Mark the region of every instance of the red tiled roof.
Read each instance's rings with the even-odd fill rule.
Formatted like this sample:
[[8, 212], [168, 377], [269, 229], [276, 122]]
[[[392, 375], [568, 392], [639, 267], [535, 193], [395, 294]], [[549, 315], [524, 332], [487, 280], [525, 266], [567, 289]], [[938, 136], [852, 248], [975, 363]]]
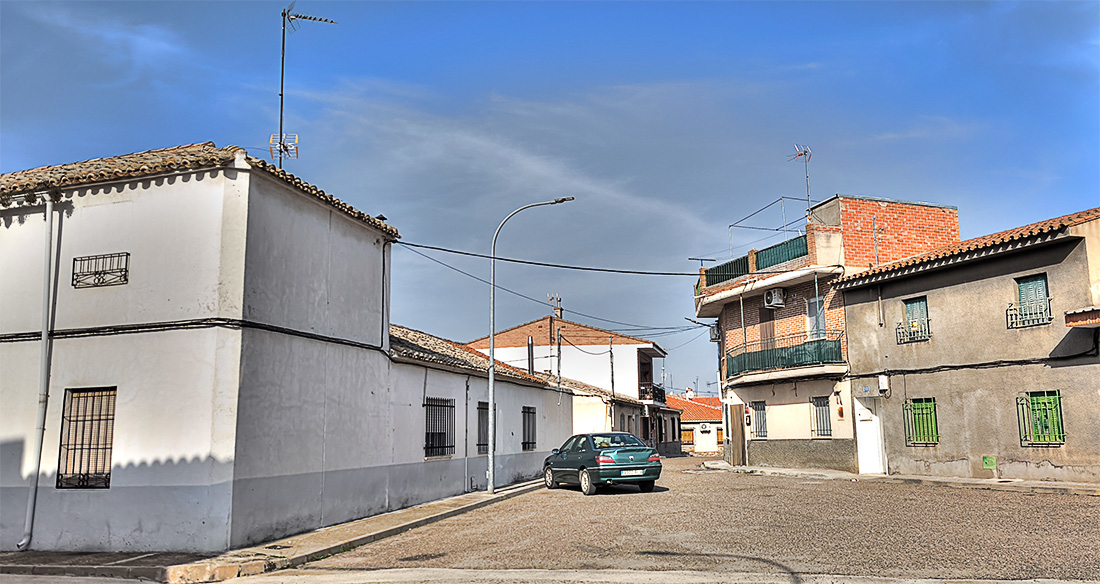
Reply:
[[[390, 329], [391, 351], [396, 356], [424, 362], [429, 362], [481, 373], [487, 376], [490, 360], [483, 354], [455, 342], [413, 329], [391, 324]], [[530, 375], [524, 370], [497, 361], [495, 376], [541, 384], [545, 384], [544, 379]]]
[[[561, 384], [562, 388], [570, 390], [575, 394], [604, 397], [619, 402], [639, 405], [643, 403], [639, 400], [619, 393], [615, 394], [605, 389], [587, 384], [580, 381], [564, 377], [561, 377]], [[556, 386], [558, 383], [558, 377], [550, 372], [537, 372], [533, 375], [543, 380], [548, 386]]]
[[358, 210], [309, 183], [260, 159], [248, 156], [244, 149], [236, 146], [218, 147], [212, 142], [205, 142], [52, 166], [47, 166], [0, 175], [0, 206], [8, 207], [12, 195], [82, 186], [103, 182], [135, 179], [169, 173], [227, 166], [233, 163], [239, 153], [244, 153], [247, 164], [295, 187], [299, 190], [335, 208], [350, 217], [375, 228], [395, 238], [400, 236], [395, 228]]
[[945, 246], [917, 255], [839, 278], [836, 284], [843, 284], [878, 274], [883, 274], [980, 249], [1037, 235], [1051, 232], [1090, 221], [1100, 219], [1100, 207], [1090, 209], [976, 238]]
[[673, 395], [666, 395], [666, 404], [671, 407], [682, 410], [681, 420], [685, 422], [720, 422], [722, 418], [721, 408], [705, 404], [697, 401], [699, 398], [688, 400], [682, 397]]
[[[495, 333], [499, 336], [507, 332], [525, 328], [547, 320], [552, 319], [558, 323], [580, 327], [632, 342], [626, 344], [648, 344], [652, 345], [657, 349], [664, 352], [657, 343], [653, 341], [616, 332], [548, 315], [541, 318], [501, 330]], [[466, 345], [473, 346], [480, 342], [488, 342], [488, 335], [486, 335], [470, 341]]]

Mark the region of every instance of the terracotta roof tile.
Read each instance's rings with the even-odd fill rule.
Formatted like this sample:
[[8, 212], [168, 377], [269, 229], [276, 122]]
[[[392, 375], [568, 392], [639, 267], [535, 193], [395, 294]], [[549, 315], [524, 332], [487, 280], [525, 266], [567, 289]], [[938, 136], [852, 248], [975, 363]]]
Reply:
[[309, 183], [260, 159], [248, 156], [243, 148], [232, 146], [217, 148], [213, 142], [205, 142], [52, 166], [47, 166], [0, 175], [0, 206], [9, 207], [11, 195], [71, 188], [104, 182], [135, 179], [169, 173], [227, 166], [233, 163], [239, 153], [244, 155], [245, 160], [250, 166], [273, 176], [337, 209], [346, 215], [380, 230], [396, 239], [400, 236], [395, 228], [358, 210]]
[[[390, 329], [391, 351], [395, 356], [413, 360], [439, 364], [480, 373], [487, 374], [490, 361], [485, 355], [454, 342], [409, 328], [391, 324]], [[528, 374], [522, 370], [498, 361], [495, 376], [543, 384], [543, 379]]]
[[[550, 319], [552, 318], [555, 322], [567, 325], [571, 325], [587, 329], [620, 339], [626, 340], [631, 342], [625, 344], [649, 344], [663, 353], [665, 352], [657, 343], [653, 341], [616, 332], [548, 315], [538, 319], [497, 331], [496, 335], [499, 336], [507, 332], [525, 328]], [[489, 336], [486, 335], [470, 341], [465, 344], [473, 346], [478, 343], [487, 342]]]
[[708, 405], [695, 400], [688, 400], [683, 397], [674, 395], [666, 395], [666, 405], [682, 411], [681, 420], [685, 422], [713, 422], [722, 420], [722, 414], [720, 408]]
[[836, 279], [838, 284], [855, 281], [872, 275], [889, 273], [904, 268], [914, 266], [984, 248], [1058, 230], [1090, 221], [1100, 219], [1100, 207], [1090, 209], [976, 238], [945, 246], [924, 253]]
[[[641, 405], [641, 401], [632, 397], [621, 394], [613, 394], [606, 389], [590, 385], [573, 379], [561, 377], [561, 385], [563, 389], [567, 389], [576, 394], [605, 397], [610, 398], [620, 402]], [[544, 372], [534, 374], [541, 379], [548, 385], [556, 387], [558, 383], [558, 377], [552, 373]]]

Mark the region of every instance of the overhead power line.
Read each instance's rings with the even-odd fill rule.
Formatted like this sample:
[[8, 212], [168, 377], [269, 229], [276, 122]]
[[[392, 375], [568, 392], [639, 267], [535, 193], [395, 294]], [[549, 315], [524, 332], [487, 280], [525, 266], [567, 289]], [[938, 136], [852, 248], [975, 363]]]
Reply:
[[[687, 276], [698, 278], [698, 272], [669, 272], [634, 270], [607, 268], [588, 267], [548, 263], [508, 258], [496, 257], [496, 261], [506, 262], [545, 267], [574, 270], [637, 275], [676, 276]], [[420, 248], [473, 257], [488, 259], [493, 259], [490, 255], [451, 249], [440, 247], [399, 241], [395, 243], [405, 246]]]

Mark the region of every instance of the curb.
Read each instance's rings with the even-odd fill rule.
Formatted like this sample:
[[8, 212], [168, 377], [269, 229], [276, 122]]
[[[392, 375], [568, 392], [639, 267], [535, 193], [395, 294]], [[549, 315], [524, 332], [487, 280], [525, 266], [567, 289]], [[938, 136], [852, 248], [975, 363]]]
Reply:
[[[297, 566], [324, 557], [349, 550], [382, 539], [540, 489], [544, 486], [540, 479], [510, 486], [479, 499], [379, 530], [365, 533], [318, 548], [309, 548], [298, 555], [278, 557], [265, 550], [267, 544], [231, 551], [222, 556], [190, 563], [166, 566], [129, 566], [113, 565], [91, 566], [52, 565], [0, 565], [0, 574], [54, 576], [105, 577], [155, 581], [167, 584], [192, 584], [218, 582], [237, 577], [250, 576]], [[335, 527], [382, 516], [382, 514], [328, 527]], [[422, 505], [442, 504], [448, 499], [440, 499]], [[308, 538], [308, 532], [293, 537], [299, 539]], [[389, 512], [398, 513], [415, 507]]]

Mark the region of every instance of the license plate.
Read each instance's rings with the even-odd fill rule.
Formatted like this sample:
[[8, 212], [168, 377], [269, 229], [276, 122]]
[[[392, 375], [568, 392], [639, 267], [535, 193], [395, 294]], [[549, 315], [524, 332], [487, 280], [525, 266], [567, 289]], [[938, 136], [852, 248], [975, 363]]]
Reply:
[[621, 476], [640, 476], [644, 474], [644, 470], [625, 470], [621, 472]]

